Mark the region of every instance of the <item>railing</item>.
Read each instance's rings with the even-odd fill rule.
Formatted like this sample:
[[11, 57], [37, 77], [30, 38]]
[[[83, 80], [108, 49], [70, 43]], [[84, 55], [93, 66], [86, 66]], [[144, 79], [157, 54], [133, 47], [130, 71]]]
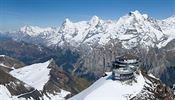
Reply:
[[114, 74], [112, 74], [112, 79], [115, 80], [126, 80], [131, 79], [135, 76], [133, 74], [131, 75], [123, 75], [125, 76], [117, 75], [117, 76]]

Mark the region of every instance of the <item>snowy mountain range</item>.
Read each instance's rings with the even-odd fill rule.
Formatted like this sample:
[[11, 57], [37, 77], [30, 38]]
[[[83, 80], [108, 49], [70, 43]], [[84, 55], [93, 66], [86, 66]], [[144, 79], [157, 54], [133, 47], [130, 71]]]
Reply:
[[119, 40], [125, 48], [130, 48], [135, 47], [140, 44], [147, 46], [155, 46], [155, 45], [159, 47], [165, 46], [168, 42], [175, 38], [175, 16], [162, 20], [157, 20], [152, 18], [146, 14], [142, 14], [138, 11], [137, 10], [133, 12], [130, 12], [124, 16], [121, 17], [117, 20], [103, 20], [96, 16], [94, 16], [88, 21], [73, 22], [68, 19], [66, 19], [60, 27], [52, 28], [51, 27], [43, 28], [36, 26], [25, 26], [21, 28], [17, 31], [13, 33], [9, 33], [9, 35], [13, 38], [17, 40], [21, 40], [34, 43], [36, 44], [40, 44], [48, 46], [62, 46], [66, 44], [76, 47], [83, 45], [93, 46], [94, 45], [104, 45], [108, 43], [112, 40]]

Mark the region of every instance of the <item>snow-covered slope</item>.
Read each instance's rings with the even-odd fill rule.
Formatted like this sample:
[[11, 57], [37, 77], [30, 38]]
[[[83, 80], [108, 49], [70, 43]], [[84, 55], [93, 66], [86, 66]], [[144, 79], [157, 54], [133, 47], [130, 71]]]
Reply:
[[[103, 45], [107, 44], [110, 40], [115, 39], [117, 39], [122, 42], [124, 48], [131, 48], [136, 46], [140, 44], [142, 44], [146, 46], [152, 46], [156, 45], [160, 47], [164, 46], [175, 36], [169, 35], [174, 33], [175, 27], [175, 22], [174, 24], [175, 17], [171, 17], [164, 20], [157, 20], [150, 17], [146, 14], [142, 14], [138, 11], [137, 10], [133, 12], [130, 12], [124, 16], [121, 17], [117, 20], [103, 20], [96, 16], [94, 16], [88, 21], [73, 22], [68, 19], [66, 19], [60, 27], [56, 28], [41, 28], [37, 26], [25, 26], [20, 29], [20, 31], [16, 32], [17, 37], [13, 35], [12, 37], [29, 42], [32, 42], [37, 44], [41, 44], [49, 46], [54, 45], [64, 46], [66, 44], [76, 47], [85, 44], [90, 46], [95, 45]], [[167, 39], [168, 37], [168, 41], [164, 41]], [[20, 35], [23, 34], [23, 36]]]
[[21, 80], [26, 83], [27, 83], [31, 86], [37, 89], [38, 90], [43, 90], [43, 86], [46, 84], [50, 77], [49, 74], [50, 70], [51, 69], [47, 68], [50, 63], [50, 61], [46, 61], [48, 62], [34, 64], [27, 66], [26, 66], [22, 68], [16, 69], [10, 72], [11, 75]]
[[57, 65], [53, 59], [51, 59], [47, 61], [42, 63], [38, 63], [30, 65], [25, 66], [22, 62], [19, 61], [14, 58], [9, 57], [5, 55], [0, 55], [0, 98], [3, 100], [64, 100], [72, 95], [74, 95], [78, 91], [76, 86], [75, 85], [75, 81], [72, 76], [67, 74]]
[[41, 98], [41, 95], [39, 91], [27, 84], [19, 80], [8, 73], [7, 72], [0, 69], [0, 96], [1, 100], [26, 100], [28, 98], [32, 99], [30, 100], [34, 99], [38, 99]]
[[[146, 100], [151, 98], [154, 99], [159, 100], [159, 98], [154, 97], [154, 93], [157, 88], [157, 86], [160, 88], [162, 88], [158, 82], [154, 82], [150, 80], [152, 79], [148, 79], [148, 77], [150, 78], [151, 76], [146, 77], [141, 74], [141, 71], [139, 74], [135, 74], [135, 80], [131, 81], [131, 80], [126, 81], [112, 80], [111, 75], [112, 73], [110, 72], [106, 74], [108, 75], [104, 77], [103, 77], [98, 80], [88, 88], [76, 95], [69, 99], [70, 100], [128, 100], [130, 99], [135, 100], [139, 100], [141, 99]], [[150, 95], [151, 93], [151, 96], [147, 96]], [[161, 95], [161, 94], [162, 93], [158, 94]], [[152, 90], [154, 91], [149, 91]]]
[[24, 26], [20, 28], [20, 32], [25, 33], [31, 36], [36, 36], [40, 34], [41, 33], [54, 31], [53, 30], [51, 27], [43, 28], [36, 26]]
[[17, 31], [12, 32], [0, 33], [1, 34], [5, 36], [10, 37], [15, 40], [29, 42], [29, 43], [38, 44], [46, 45], [46, 46], [50, 45], [54, 45], [58, 44], [58, 43], [61, 39], [61, 34], [58, 34], [59, 27], [57, 28], [53, 27], [49, 27], [43, 28], [36, 26], [29, 26], [27, 25], [22, 27]]
[[164, 46], [169, 42], [174, 39], [175, 39], [175, 15], [173, 16], [163, 20], [160, 20], [158, 21], [160, 26], [161, 27], [163, 32], [168, 36], [168, 40], [167, 41], [163, 43], [163, 47]]
[[132, 85], [127, 84], [123, 83], [120, 81], [113, 81], [111, 78], [111, 72], [106, 74], [108, 75], [106, 76], [101, 78], [88, 88], [82, 92], [77, 95], [76, 95], [69, 100], [126, 100], [135, 96], [141, 91], [145, 83], [145, 81], [142, 75], [138, 75], [136, 78], [137, 82], [133, 82]]
[[0, 85], [0, 96], [1, 100], [21, 100], [25, 98], [23, 98], [20, 99], [16, 96], [12, 96], [8, 89], [3, 85]]
[[[53, 63], [53, 59], [52, 59], [48, 61], [43, 63], [38, 63], [27, 66], [20, 68], [12, 70], [10, 73], [12, 76], [26, 83], [37, 90], [38, 90], [43, 94], [42, 98], [45, 100], [51, 100], [49, 99], [55, 100], [54, 98], [58, 98], [56, 100], [61, 100], [65, 97], [71, 93], [67, 91], [63, 89], [62, 90], [60, 86], [59, 88], [59, 84], [57, 81], [56, 85], [52, 83], [52, 78], [59, 81], [59, 77], [61, 77], [62, 76], [57, 76], [53, 73], [51, 72], [54, 70], [56, 72], [60, 71], [56, 69], [54, 64]], [[56, 76], [57, 79], [55, 79]], [[60, 82], [62, 82], [61, 79]], [[57, 65], [56, 67], [58, 67]], [[64, 88], [63, 86], [62, 88]]]

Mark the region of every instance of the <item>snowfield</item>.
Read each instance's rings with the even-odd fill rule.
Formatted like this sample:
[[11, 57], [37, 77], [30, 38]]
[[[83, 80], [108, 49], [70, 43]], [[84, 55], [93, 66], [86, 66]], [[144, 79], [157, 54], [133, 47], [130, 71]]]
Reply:
[[132, 82], [132, 84], [127, 84], [117, 80], [113, 81], [111, 76], [112, 74], [113, 73], [109, 72], [108, 71], [107, 76], [101, 78], [88, 88], [83, 91], [80, 93], [76, 95], [69, 99], [70, 100], [128, 100], [128, 99], [133, 97], [137, 95], [136, 94], [140, 93], [143, 88], [145, 83], [145, 79], [144, 78], [141, 74], [137, 75], [136, 76], [136, 82]]
[[42, 63], [34, 64], [27, 66], [26, 66], [22, 68], [16, 69], [10, 72], [11, 75], [24, 82], [28, 84], [38, 90], [43, 90], [44, 85], [46, 84], [50, 77], [49, 74], [50, 70], [51, 69], [47, 68], [50, 63], [50, 61], [49, 61]]
[[3, 85], [0, 85], [0, 96], [1, 100], [12, 100], [11, 95], [7, 88]]
[[65, 97], [69, 94], [71, 93], [67, 91], [61, 89], [61, 92], [55, 95], [50, 94], [46, 94], [52, 99], [49, 99], [48, 96], [47, 98], [45, 94], [43, 98], [45, 99], [43, 100], [65, 100], [64, 97]]

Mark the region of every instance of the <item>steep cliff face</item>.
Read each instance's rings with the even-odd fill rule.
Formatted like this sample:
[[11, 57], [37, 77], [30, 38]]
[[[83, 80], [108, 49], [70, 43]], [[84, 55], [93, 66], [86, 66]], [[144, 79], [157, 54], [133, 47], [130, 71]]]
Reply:
[[42, 91], [47, 95], [48, 94], [56, 95], [56, 93], [59, 93], [65, 91], [65, 90], [68, 91], [66, 96], [70, 96], [75, 94], [75, 92], [76, 94], [78, 90], [76, 89], [75, 82], [70, 75], [66, 75], [68, 74], [64, 72], [63, 69], [61, 69], [56, 65], [54, 60], [52, 59], [50, 63], [47, 68], [51, 69], [50, 70], [49, 75], [50, 77], [46, 84], [44, 86]]
[[13, 58], [9, 57], [5, 55], [0, 55], [0, 69], [4, 70], [4, 71], [8, 72], [14, 69], [20, 68], [24, 66], [25, 66], [25, 64], [21, 62], [20, 61]]
[[174, 100], [174, 98], [173, 91], [159, 80], [160, 79], [156, 79], [154, 76], [146, 74], [146, 73], [142, 71], [142, 75], [143, 75], [145, 79], [145, 83], [146, 83], [141, 91], [141, 92], [131, 99], [132, 100], [141, 100], [139, 99], [148, 100]]

